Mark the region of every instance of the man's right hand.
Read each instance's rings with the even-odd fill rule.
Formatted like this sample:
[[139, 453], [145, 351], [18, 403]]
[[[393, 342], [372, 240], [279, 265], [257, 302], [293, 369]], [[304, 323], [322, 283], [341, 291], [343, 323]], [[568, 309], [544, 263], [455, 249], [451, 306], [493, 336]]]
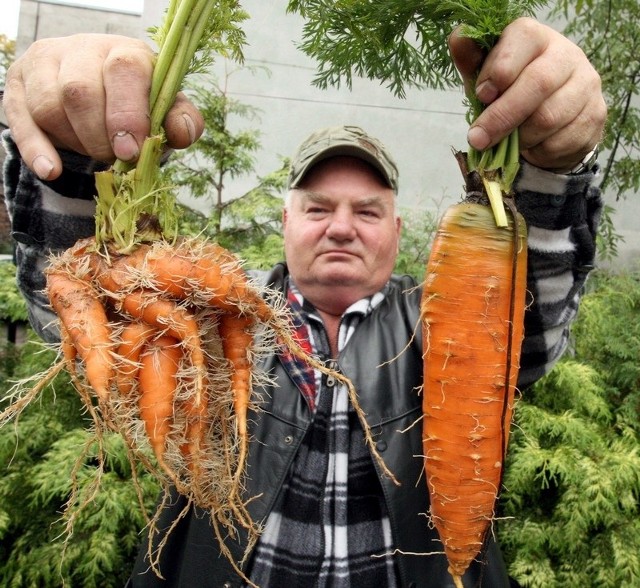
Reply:
[[[143, 41], [116, 35], [81, 34], [67, 37], [37, 41], [12, 65], [7, 73], [3, 105], [12, 136], [25, 162], [42, 179], [53, 180], [61, 174], [62, 164], [56, 148], [66, 149], [87, 155], [99, 161], [111, 162], [117, 158], [126, 161], [136, 160], [142, 143], [149, 132], [149, 95], [155, 55]], [[169, 147], [184, 148], [194, 142], [203, 131], [204, 121], [195, 106], [181, 93], [164, 122]]]

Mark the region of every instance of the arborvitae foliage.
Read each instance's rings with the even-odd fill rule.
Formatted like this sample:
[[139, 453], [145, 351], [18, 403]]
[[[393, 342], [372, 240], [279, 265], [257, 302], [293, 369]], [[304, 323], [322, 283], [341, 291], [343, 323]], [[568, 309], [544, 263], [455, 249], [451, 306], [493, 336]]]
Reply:
[[574, 328], [576, 356], [580, 360], [591, 365], [604, 375], [606, 384], [606, 400], [615, 412], [616, 418], [640, 433], [640, 271], [616, 276], [602, 276], [595, 291], [584, 300], [580, 312], [580, 319]]
[[[29, 406], [17, 421], [0, 428], [0, 585], [13, 588], [28, 587], [52, 588], [64, 585], [103, 588], [123, 586], [131, 570], [145, 520], [136, 490], [131, 480], [131, 473], [123, 442], [119, 437], [110, 436], [105, 439], [107, 449], [102, 466], [97, 457], [88, 421], [79, 398], [66, 376], [60, 376], [42, 394], [39, 402]], [[15, 378], [27, 377], [42, 371], [55, 360], [55, 354], [33, 342], [21, 347]], [[71, 495], [73, 482], [72, 470], [82, 453], [86, 452], [76, 479], [81, 499], [87, 502], [75, 521], [73, 535], [69, 537], [61, 514]], [[152, 478], [141, 476], [139, 480], [146, 499], [145, 510], [151, 512], [159, 490]], [[4, 398], [11, 384], [5, 373], [0, 378], [0, 398]], [[6, 406], [6, 401], [0, 401], [0, 410]], [[99, 480], [99, 492], [94, 484]]]
[[499, 535], [512, 574], [526, 588], [561, 588], [618, 588], [622, 586], [640, 586], [640, 440], [639, 436], [640, 340], [640, 283], [637, 275], [601, 276], [595, 290], [585, 297], [574, 332], [576, 354], [563, 360], [549, 375], [523, 394], [516, 408], [516, 418], [505, 479]]
[[456, 25], [464, 23], [464, 34], [476, 40], [485, 48], [491, 48], [507, 24], [519, 16], [531, 13], [545, 4], [547, 0], [378, 0], [374, 2], [363, 0], [289, 0], [288, 11], [299, 13], [305, 20], [301, 50], [318, 61], [318, 71], [315, 82], [319, 87], [338, 86], [344, 81], [350, 88], [353, 76], [366, 77], [384, 82], [397, 95], [403, 96], [406, 86], [441, 88], [460, 83], [448, 54], [447, 37]]

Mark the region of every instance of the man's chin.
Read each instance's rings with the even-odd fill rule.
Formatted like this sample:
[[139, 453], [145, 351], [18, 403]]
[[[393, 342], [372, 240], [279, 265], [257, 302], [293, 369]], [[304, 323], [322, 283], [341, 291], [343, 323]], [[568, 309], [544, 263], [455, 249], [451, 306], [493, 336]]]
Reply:
[[335, 267], [328, 270], [323, 271], [319, 278], [318, 282], [328, 287], [345, 288], [358, 286], [362, 286], [365, 281], [365, 277], [360, 273], [350, 271], [346, 268]]

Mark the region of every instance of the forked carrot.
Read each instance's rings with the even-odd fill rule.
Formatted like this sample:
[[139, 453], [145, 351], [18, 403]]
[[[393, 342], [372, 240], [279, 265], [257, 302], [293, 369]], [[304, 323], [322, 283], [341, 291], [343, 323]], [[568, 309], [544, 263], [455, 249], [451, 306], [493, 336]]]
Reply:
[[203, 380], [206, 369], [204, 353], [202, 348], [199, 327], [193, 315], [187, 310], [171, 299], [158, 298], [148, 291], [142, 290], [136, 290], [124, 295], [120, 307], [131, 316], [169, 335], [182, 342], [189, 349], [191, 362], [198, 374], [197, 390], [202, 391]]
[[493, 520], [495, 502], [499, 493], [511, 419], [523, 332], [526, 285], [526, 228], [520, 215], [516, 226], [511, 218], [508, 227], [497, 229], [490, 207], [478, 204], [465, 203], [449, 207], [439, 227], [428, 264], [421, 308], [424, 348], [423, 440], [426, 476], [431, 502], [431, 518], [440, 536], [456, 586], [462, 586], [462, 575], [481, 550]]

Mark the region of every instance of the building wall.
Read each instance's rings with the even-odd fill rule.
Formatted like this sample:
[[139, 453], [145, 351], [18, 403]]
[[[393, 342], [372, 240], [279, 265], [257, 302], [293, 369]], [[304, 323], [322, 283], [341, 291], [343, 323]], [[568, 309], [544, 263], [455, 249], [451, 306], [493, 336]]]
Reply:
[[20, 0], [20, 11], [16, 53], [21, 54], [34, 40], [50, 37], [65, 36], [79, 32], [120, 34], [131, 36], [141, 36], [141, 15], [136, 13], [129, 13], [104, 9], [82, 7], [55, 0], [44, 1], [32, 0]]

